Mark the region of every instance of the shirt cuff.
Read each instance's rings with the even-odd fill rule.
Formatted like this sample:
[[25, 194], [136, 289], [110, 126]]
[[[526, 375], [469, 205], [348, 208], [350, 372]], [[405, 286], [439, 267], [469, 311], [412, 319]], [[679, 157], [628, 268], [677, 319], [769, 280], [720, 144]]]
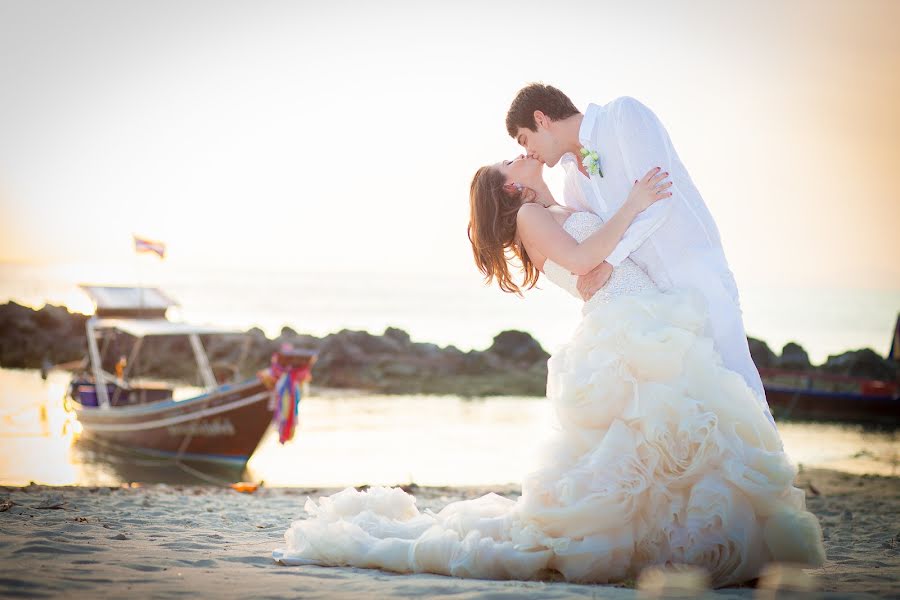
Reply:
[[621, 242], [606, 259], [606, 263], [607, 262], [614, 267], [616, 267], [627, 257], [629, 253], [623, 247]]

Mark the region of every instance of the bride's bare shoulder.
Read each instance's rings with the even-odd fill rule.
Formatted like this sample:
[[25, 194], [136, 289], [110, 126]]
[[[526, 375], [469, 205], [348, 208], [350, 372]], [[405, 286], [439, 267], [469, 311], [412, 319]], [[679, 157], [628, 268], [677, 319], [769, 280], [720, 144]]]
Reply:
[[539, 218], [538, 215], [539, 215], [548, 213], [548, 209], [540, 204], [533, 202], [522, 203], [517, 212], [517, 219], [530, 218], [528, 219]]
[[535, 203], [527, 203], [519, 208], [517, 214], [517, 224], [520, 228], [539, 227], [544, 228], [549, 224], [556, 223], [560, 228], [566, 219], [572, 212], [558, 207], [548, 207]]
[[536, 203], [527, 203], [518, 208], [516, 217], [518, 226], [527, 228], [541, 223], [545, 223], [549, 220], [553, 220], [554, 218], [551, 212], [548, 208]]
[[518, 242], [522, 243], [525, 251], [537, 269], [542, 273], [547, 257], [538, 249], [548, 237], [554, 235], [554, 230], [559, 227], [559, 219], [551, 208], [535, 203], [527, 203], [519, 208], [517, 214], [517, 230], [516, 237]]

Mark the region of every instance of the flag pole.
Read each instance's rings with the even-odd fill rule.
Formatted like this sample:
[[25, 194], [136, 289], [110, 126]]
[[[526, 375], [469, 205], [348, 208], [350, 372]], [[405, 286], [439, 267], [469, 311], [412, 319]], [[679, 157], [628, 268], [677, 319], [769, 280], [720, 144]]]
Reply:
[[145, 303], [142, 270], [140, 262], [140, 253], [138, 249], [138, 236], [132, 232], [132, 240], [135, 259], [136, 285], [138, 289], [139, 298], [138, 307], [138, 315], [143, 314], [144, 310], [144, 301]]
[[[155, 253], [162, 261], [165, 255], [165, 244], [161, 241], [142, 238], [138, 237], [136, 234], [132, 233], [134, 248], [136, 255], [149, 252]], [[138, 266], [136, 270], [138, 274], [137, 276], [139, 293], [139, 310], [143, 312], [145, 305], [145, 295], [144, 278], [142, 272], [142, 267]], [[135, 260], [140, 260], [137, 256]]]

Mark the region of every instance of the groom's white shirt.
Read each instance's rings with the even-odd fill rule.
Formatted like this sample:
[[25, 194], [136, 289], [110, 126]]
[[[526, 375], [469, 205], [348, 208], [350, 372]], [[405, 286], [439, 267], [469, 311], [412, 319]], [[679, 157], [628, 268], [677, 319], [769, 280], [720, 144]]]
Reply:
[[566, 171], [563, 203], [574, 209], [590, 211], [607, 220], [621, 207], [637, 179], [642, 178], [651, 168], [658, 166], [669, 173], [671, 197], [659, 201], [637, 216], [607, 260], [614, 267], [628, 256], [646, 271], [661, 289], [690, 288], [698, 290], [707, 301], [710, 316], [709, 331], [726, 366], [740, 374], [754, 391], [772, 422], [759, 373], [751, 359], [744, 329], [737, 286], [724, 254], [717, 227], [700, 194], [678, 156], [664, 127], [652, 111], [633, 97], [620, 97], [604, 105], [590, 104], [585, 111], [579, 134], [581, 145], [597, 152], [602, 175], [585, 176], [579, 171], [576, 157], [569, 152], [560, 160]]

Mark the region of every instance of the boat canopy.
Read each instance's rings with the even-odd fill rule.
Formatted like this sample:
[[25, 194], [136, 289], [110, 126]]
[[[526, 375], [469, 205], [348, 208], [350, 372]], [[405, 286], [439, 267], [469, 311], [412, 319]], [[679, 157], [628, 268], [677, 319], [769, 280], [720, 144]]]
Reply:
[[[244, 337], [244, 355], [247, 350], [251, 338], [239, 330], [167, 320], [165, 314], [168, 308], [179, 304], [157, 288], [101, 286], [81, 284], [81, 288], [90, 296], [96, 307], [95, 314], [85, 323], [88, 350], [100, 408], [105, 410], [111, 408], [107, 386], [100, 383], [112, 383], [120, 387], [126, 387], [129, 373], [136, 362], [144, 338], [154, 336], [186, 336], [190, 342], [204, 386], [208, 391], [217, 387], [217, 382], [199, 336], [205, 334], [236, 334]], [[121, 377], [107, 372], [102, 367], [102, 351], [98, 345], [97, 332], [120, 331], [137, 338]]]
[[115, 329], [139, 338], [151, 336], [205, 334], [244, 334], [239, 330], [181, 322], [173, 322], [162, 318], [152, 319], [105, 318], [94, 319], [92, 326], [94, 330], [109, 329]]
[[125, 287], [88, 285], [82, 284], [80, 286], [91, 299], [95, 306], [95, 315], [99, 317], [124, 317], [163, 318], [168, 308], [179, 304], [159, 289], [150, 287]]

